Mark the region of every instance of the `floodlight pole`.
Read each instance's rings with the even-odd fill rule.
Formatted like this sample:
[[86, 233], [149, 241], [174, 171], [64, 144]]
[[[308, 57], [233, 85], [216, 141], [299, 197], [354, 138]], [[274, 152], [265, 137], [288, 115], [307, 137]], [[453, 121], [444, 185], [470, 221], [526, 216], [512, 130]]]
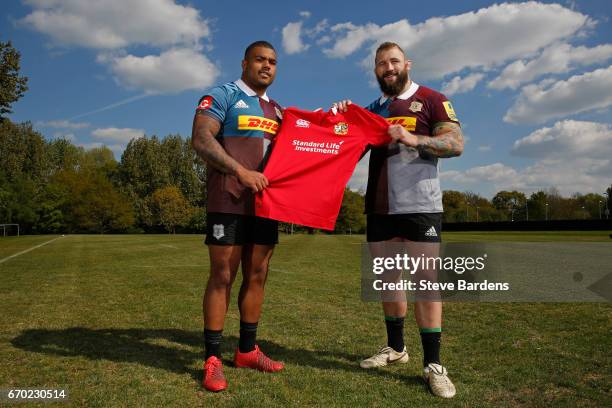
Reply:
[[599, 217], [600, 221], [602, 219], [602, 215], [601, 206], [602, 202], [601, 199], [598, 203]]

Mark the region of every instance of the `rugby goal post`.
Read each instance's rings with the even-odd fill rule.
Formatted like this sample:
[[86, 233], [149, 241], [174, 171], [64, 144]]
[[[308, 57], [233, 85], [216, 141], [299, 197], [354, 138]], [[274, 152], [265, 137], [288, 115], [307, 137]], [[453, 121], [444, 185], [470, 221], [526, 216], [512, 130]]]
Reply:
[[4, 237], [8, 236], [7, 235], [7, 226], [9, 230], [10, 233], [10, 227], [16, 227], [17, 232], [17, 236], [21, 235], [20, 234], [20, 229], [19, 224], [0, 224], [0, 228], [2, 228], [1, 236]]

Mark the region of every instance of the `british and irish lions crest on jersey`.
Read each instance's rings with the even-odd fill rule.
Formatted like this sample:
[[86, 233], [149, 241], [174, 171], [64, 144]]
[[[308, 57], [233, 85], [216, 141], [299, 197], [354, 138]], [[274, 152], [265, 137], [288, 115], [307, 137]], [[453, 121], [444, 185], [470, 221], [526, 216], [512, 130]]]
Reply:
[[334, 133], [337, 135], [346, 135], [348, 132], [348, 124], [345, 122], [340, 122], [334, 125]]

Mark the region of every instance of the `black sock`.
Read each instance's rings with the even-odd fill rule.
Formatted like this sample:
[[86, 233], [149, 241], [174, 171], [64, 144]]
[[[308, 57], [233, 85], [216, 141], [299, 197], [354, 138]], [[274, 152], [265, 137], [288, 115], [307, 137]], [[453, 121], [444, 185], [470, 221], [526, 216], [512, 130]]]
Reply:
[[420, 332], [423, 350], [423, 363], [425, 368], [429, 363], [440, 364], [440, 356], [441, 334], [441, 328], [429, 329], [422, 328]]
[[220, 348], [222, 340], [222, 334], [223, 330], [214, 330], [204, 329], [205, 349], [205, 359], [207, 359], [211, 356], [215, 356], [221, 359]]
[[240, 321], [240, 327], [239, 350], [242, 354], [243, 353], [249, 352], [255, 349], [256, 341], [256, 336], [258, 323], [249, 323]]
[[385, 316], [385, 321], [388, 341], [387, 345], [392, 348], [397, 352], [402, 352], [404, 348], [403, 330], [404, 328], [404, 317], [399, 317]]

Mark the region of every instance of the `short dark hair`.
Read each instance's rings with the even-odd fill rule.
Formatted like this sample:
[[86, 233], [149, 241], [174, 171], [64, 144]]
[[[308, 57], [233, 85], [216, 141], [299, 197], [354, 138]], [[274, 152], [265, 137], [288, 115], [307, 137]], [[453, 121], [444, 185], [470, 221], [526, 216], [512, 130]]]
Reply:
[[400, 51], [405, 55], [405, 53], [403, 49], [396, 43], [392, 42], [383, 42], [383, 43], [379, 45], [377, 49], [375, 55], [375, 59], [379, 52], [384, 51], [385, 51], [392, 48], [396, 48]]
[[258, 47], [262, 47], [270, 49], [274, 51], [275, 53], [275, 48], [268, 42], [263, 40], [259, 40], [252, 43], [245, 49], [244, 58], [245, 59], [247, 59], [250, 53], [254, 48]]

